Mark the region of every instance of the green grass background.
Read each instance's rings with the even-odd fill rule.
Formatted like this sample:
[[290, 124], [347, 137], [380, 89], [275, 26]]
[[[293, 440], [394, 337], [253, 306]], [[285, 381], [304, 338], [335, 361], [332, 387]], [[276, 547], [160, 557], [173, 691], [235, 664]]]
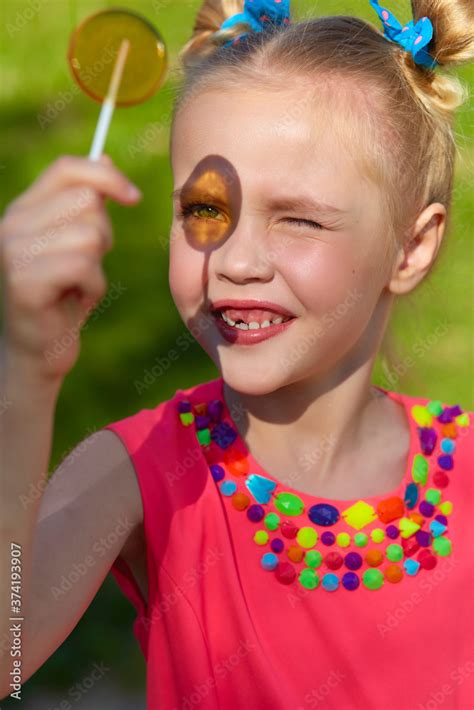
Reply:
[[[218, 375], [215, 365], [195, 342], [185, 349], [177, 347], [177, 338], [186, 332], [171, 297], [168, 285], [168, 250], [166, 242], [171, 220], [171, 192], [173, 185], [168, 153], [169, 119], [176, 82], [177, 52], [189, 37], [199, 3], [195, 0], [125, 0], [115, 3], [92, 0], [3, 0], [1, 6], [1, 135], [0, 176], [2, 181], [1, 210], [61, 153], [87, 155], [100, 107], [77, 90], [65, 61], [69, 37], [74, 26], [91, 12], [116, 4], [140, 11], [160, 29], [169, 51], [170, 69], [165, 85], [155, 96], [140, 106], [116, 110], [105, 148], [124, 172], [144, 191], [144, 200], [134, 209], [109, 204], [115, 228], [115, 245], [104, 261], [110, 285], [119, 284], [127, 290], [84, 327], [80, 361], [65, 381], [58, 404], [51, 471], [67, 452], [93, 430], [172, 396], [177, 388], [184, 388]], [[472, 377], [473, 331], [473, 249], [472, 220], [473, 98], [458, 112], [456, 127], [459, 148], [454, 195], [452, 226], [445, 250], [427, 283], [397, 305], [391, 327], [397, 353], [390, 366], [393, 376], [397, 360], [403, 372], [403, 360], [408, 357], [415, 363], [403, 376], [387, 381], [378, 362], [374, 382], [390, 388], [474, 408]], [[25, 686], [24, 692], [31, 697], [41, 685], [64, 690], [87, 673], [91, 661], [102, 659], [112, 667], [109, 677], [126, 687], [144, 688], [144, 664], [130, 629], [135, 613], [109, 576], [81, 621], [59, 649]], [[379, 22], [368, 2], [349, 0], [293, 1], [293, 19], [320, 14], [355, 14]], [[139, 395], [134, 385], [155, 363], [157, 357], [166, 358], [171, 349], [179, 350], [179, 356], [153, 384]], [[471, 66], [457, 71], [471, 92], [474, 84]], [[402, 3], [401, 21], [410, 19], [408, 1]], [[134, 153], [129, 149], [146, 139], [146, 147]]]

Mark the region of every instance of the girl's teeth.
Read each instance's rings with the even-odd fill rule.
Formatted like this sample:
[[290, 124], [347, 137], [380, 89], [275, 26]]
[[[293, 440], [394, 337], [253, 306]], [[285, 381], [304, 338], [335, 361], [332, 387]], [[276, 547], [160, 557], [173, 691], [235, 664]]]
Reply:
[[250, 329], [255, 330], [261, 328], [266, 328], [273, 324], [279, 324], [283, 322], [283, 317], [277, 317], [271, 321], [269, 320], [265, 320], [260, 324], [257, 322], [253, 321], [248, 324], [241, 322], [242, 323], [237, 323], [223, 314], [221, 314], [225, 322], [231, 326], [233, 326], [242, 330], [248, 330]]

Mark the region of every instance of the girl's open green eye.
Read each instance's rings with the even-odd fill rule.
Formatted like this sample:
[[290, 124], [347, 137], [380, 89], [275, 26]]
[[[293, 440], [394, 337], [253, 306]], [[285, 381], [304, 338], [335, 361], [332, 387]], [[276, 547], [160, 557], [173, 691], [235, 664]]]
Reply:
[[221, 215], [220, 211], [216, 208], [211, 205], [204, 203], [199, 203], [190, 203], [182, 207], [181, 211], [179, 213], [179, 217], [196, 216], [199, 218], [205, 219], [209, 218], [214, 219], [218, 219], [218, 216]]

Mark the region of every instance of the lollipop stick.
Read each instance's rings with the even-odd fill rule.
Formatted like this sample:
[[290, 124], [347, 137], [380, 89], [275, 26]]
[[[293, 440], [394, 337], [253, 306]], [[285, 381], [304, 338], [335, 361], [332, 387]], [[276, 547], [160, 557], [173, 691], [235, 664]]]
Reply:
[[102, 105], [101, 110], [97, 124], [91, 149], [89, 155], [89, 159], [95, 161], [99, 160], [103, 150], [110, 123], [113, 113], [117, 94], [130, 45], [129, 39], [123, 39], [116, 59], [106, 97]]

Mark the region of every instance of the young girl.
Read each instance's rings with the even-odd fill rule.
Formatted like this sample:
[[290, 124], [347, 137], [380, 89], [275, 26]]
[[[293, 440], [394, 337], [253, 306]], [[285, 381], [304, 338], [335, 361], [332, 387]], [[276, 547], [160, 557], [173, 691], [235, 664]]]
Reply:
[[[137, 199], [108, 157], [95, 165], [83, 158], [63, 157], [45, 171], [28, 191], [9, 206], [2, 223], [2, 258], [6, 293], [3, 375], [6, 406], [2, 419], [5, 469], [2, 544], [21, 544], [24, 575], [23, 681], [45, 662], [77, 623], [110, 570], [137, 612], [134, 631], [147, 662], [147, 706], [153, 710], [197, 708], [419, 710], [430, 708], [472, 708], [474, 668], [472, 596], [473, 416], [462, 404], [440, 402], [433, 383], [432, 398], [410, 396], [371, 385], [371, 374], [395, 298], [413, 292], [435, 264], [449, 221], [454, 162], [453, 113], [465, 97], [461, 84], [442, 69], [474, 58], [473, 7], [470, 0], [412, 0], [415, 21], [403, 27], [389, 10], [372, 1], [382, 26], [345, 15], [292, 22], [286, 0], [206, 0], [199, 12], [192, 38], [182, 51], [185, 74], [172, 125], [171, 156], [176, 189], [170, 247], [170, 288], [183, 322], [219, 368], [219, 378], [177, 391], [171, 399], [112, 423], [83, 442], [80, 456], [72, 456], [66, 473], [53, 475], [36, 509], [21, 510], [17, 499], [32, 482], [42, 484], [49, 457], [54, 406], [63, 379], [78, 357], [77, 340], [55, 358], [44, 357], [59, 336], [104, 294], [105, 282], [99, 261], [112, 242], [103, 196], [133, 205]], [[85, 189], [89, 199], [76, 217], [54, 233], [30, 268], [14, 267], [23, 248]], [[67, 595], [51, 595], [52, 586], [78, 561], [88, 566]], [[11, 692], [9, 666], [2, 673], [2, 696]], [[105, 554], [94, 553], [98, 539], [113, 539]], [[2, 581], [2, 609], [10, 608], [9, 590]], [[10, 629], [3, 613], [1, 633]]]

